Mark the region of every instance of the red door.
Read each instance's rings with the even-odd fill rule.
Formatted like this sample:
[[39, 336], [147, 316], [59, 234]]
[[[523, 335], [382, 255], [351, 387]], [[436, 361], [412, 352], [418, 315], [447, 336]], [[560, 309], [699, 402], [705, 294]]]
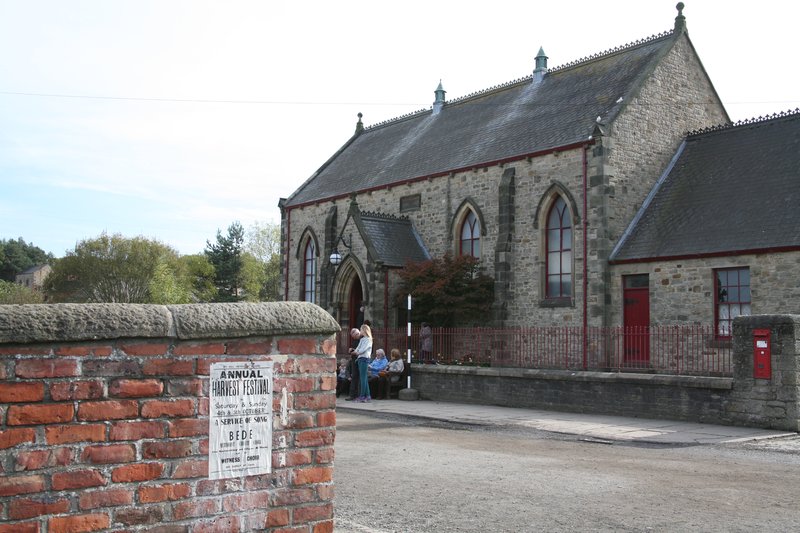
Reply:
[[637, 275], [623, 276], [624, 320], [624, 363], [628, 366], [646, 366], [649, 362], [649, 328], [650, 324], [649, 305], [649, 274], [644, 274]]

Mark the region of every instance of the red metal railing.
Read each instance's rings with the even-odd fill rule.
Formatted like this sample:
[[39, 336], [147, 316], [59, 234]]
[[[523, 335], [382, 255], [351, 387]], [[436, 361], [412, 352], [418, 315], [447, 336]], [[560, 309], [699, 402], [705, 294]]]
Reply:
[[[671, 325], [643, 327], [590, 327], [585, 330], [580, 327], [484, 328], [433, 328], [433, 361], [419, 361], [419, 328], [413, 328], [411, 338], [412, 360], [416, 362], [461, 365], [549, 369], [652, 372], [661, 374], [684, 375], [732, 376], [731, 343], [717, 340], [713, 327], [701, 325]], [[384, 348], [388, 355], [390, 348], [399, 348], [405, 359], [408, 340], [406, 328], [373, 329], [374, 348]], [[344, 330], [338, 337], [339, 354], [346, 354], [350, 338]]]

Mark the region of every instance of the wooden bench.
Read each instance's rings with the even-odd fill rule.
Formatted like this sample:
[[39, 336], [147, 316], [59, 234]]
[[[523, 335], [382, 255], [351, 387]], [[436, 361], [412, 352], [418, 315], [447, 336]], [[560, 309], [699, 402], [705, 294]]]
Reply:
[[384, 378], [386, 381], [385, 394], [384, 398], [389, 399], [393, 397], [397, 397], [400, 389], [406, 388], [411, 364], [404, 360], [404, 368], [399, 380], [395, 382], [391, 382], [388, 378]]

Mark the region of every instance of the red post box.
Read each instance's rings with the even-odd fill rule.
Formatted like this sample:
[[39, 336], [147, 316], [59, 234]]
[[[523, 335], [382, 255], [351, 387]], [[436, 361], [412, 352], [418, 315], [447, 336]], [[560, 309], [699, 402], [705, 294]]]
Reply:
[[771, 379], [771, 354], [770, 329], [756, 329], [753, 331], [754, 347], [754, 378], [759, 379]]

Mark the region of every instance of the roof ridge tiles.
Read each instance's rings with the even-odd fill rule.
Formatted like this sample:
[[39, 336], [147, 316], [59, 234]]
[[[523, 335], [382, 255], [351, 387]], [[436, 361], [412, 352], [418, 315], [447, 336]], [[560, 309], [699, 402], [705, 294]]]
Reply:
[[360, 216], [365, 217], [378, 218], [386, 220], [403, 221], [408, 221], [410, 217], [406, 216], [399, 216], [395, 215], [376, 212], [366, 211], [362, 211]]
[[419, 110], [408, 113], [382, 121], [364, 128], [364, 131], [368, 131], [376, 129], [395, 123], [403, 121], [422, 114], [428, 113], [431, 110], [428, 108], [424, 108]]
[[671, 36], [674, 30], [669, 30], [664, 32], [647, 37], [597, 53], [567, 63], [559, 66], [548, 69], [548, 73], [556, 72], [577, 66], [587, 62], [602, 58], [646, 44]]
[[[585, 63], [637, 47], [672, 35], [675, 30], [669, 30], [664, 32], [647, 37], [594, 54], [548, 69], [547, 73], [558, 72], [581, 65]], [[445, 101], [450, 105], [463, 102], [474, 98], [484, 96], [493, 92], [513, 86], [534, 79], [532, 74], [476, 91]], [[406, 120], [430, 112], [432, 108], [424, 108], [419, 110], [411, 112], [379, 122], [364, 128], [364, 131], [369, 131]]]
[[686, 134], [687, 137], [693, 137], [711, 133], [759, 124], [782, 118], [791, 117], [800, 115], [800, 107], [793, 110], [781, 111], [770, 115], [755, 117], [754, 118], [742, 119], [738, 121], [715, 125], [695, 130], [688, 131]]

